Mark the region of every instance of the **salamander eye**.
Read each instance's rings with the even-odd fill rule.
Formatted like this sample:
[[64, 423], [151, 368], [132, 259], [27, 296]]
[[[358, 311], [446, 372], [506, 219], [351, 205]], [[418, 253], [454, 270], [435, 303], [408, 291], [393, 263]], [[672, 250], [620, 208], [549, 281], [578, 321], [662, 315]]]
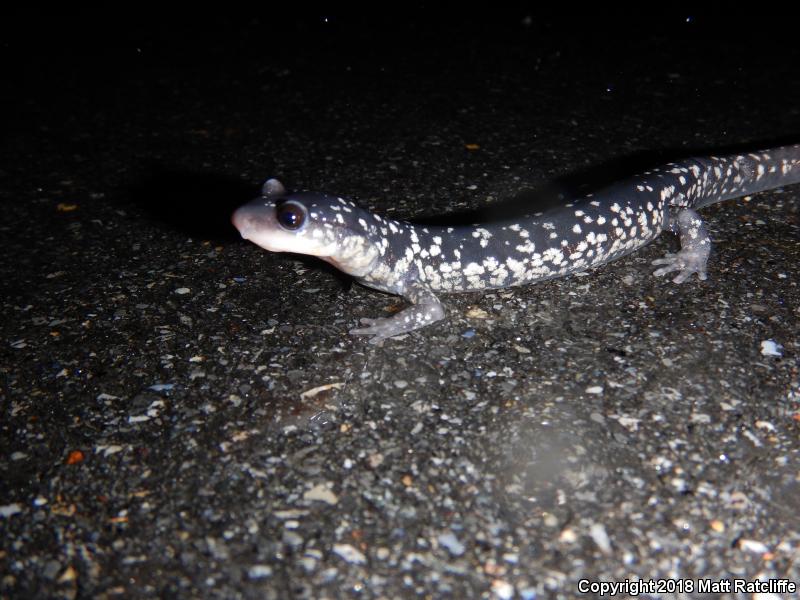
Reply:
[[276, 218], [279, 224], [285, 229], [294, 231], [299, 229], [305, 223], [307, 216], [307, 212], [304, 206], [296, 202], [288, 201], [279, 205], [276, 209]]

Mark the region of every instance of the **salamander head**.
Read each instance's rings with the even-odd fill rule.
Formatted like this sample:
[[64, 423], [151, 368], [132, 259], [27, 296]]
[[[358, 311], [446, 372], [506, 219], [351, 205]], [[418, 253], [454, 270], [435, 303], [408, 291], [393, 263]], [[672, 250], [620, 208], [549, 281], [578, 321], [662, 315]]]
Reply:
[[371, 271], [374, 262], [378, 255], [378, 249], [371, 239], [367, 218], [370, 213], [343, 199], [319, 193], [288, 193], [279, 181], [270, 178], [262, 187], [262, 196], [237, 209], [232, 216], [232, 222], [244, 238], [267, 250], [278, 252], [289, 252], [315, 256], [327, 261], [348, 274], [362, 276]]

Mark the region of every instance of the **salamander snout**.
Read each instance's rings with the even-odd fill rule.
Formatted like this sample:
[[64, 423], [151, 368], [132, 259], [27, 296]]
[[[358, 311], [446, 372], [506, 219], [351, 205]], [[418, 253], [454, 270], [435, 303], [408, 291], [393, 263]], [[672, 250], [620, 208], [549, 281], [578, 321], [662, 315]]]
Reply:
[[264, 220], [264, 207], [254, 206], [251, 204], [247, 204], [240, 207], [232, 214], [231, 221], [234, 226], [240, 233], [244, 239], [251, 239], [254, 233], [265, 225]]

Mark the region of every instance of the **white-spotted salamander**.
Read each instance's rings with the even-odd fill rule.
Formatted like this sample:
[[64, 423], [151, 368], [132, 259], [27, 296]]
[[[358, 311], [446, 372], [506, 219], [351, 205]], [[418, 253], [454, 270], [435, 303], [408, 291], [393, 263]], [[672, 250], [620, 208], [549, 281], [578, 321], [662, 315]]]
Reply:
[[363, 327], [350, 330], [351, 334], [371, 336], [371, 344], [423, 327], [444, 318], [445, 310], [437, 294], [502, 288], [538, 282], [603, 265], [648, 244], [666, 229], [679, 235], [681, 250], [654, 261], [657, 276], [678, 272], [673, 281], [680, 284], [694, 273], [704, 281], [711, 244], [705, 225], [695, 210], [724, 200], [800, 182], [800, 144], [756, 152], [717, 157], [694, 158], [656, 168], [565, 205], [518, 220], [456, 227], [421, 226], [376, 215], [343, 198], [320, 193], [288, 193], [280, 182], [272, 178], [264, 184], [261, 197], [237, 209], [231, 220], [243, 237], [268, 250], [316, 255], [367, 286], [402, 296], [412, 305], [389, 318], [361, 319]]

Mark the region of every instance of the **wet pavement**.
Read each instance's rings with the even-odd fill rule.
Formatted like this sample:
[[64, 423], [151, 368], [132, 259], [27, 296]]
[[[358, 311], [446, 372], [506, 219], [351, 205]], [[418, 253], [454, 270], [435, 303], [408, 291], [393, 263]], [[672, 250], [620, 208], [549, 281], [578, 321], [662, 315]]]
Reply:
[[[333, 192], [396, 218], [427, 218], [476, 209], [489, 217], [530, 190], [581, 191], [669, 160], [721, 149], [757, 148], [797, 141], [800, 130], [800, 50], [781, 27], [699, 18], [664, 11], [650, 34], [644, 20], [570, 19], [510, 11], [482, 21], [476, 16], [398, 21], [322, 14], [248, 20], [176, 17], [155, 25], [140, 16], [120, 31], [73, 22], [44, 25], [42, 46], [26, 35], [27, 20], [3, 49], [8, 85], [0, 154], [3, 235], [0, 457], [0, 597], [402, 598], [409, 597], [565, 598], [600, 595], [595, 583], [654, 582], [645, 597], [696, 597], [702, 581], [721, 582], [717, 598], [791, 598], [779, 582], [800, 580], [800, 286], [800, 186], [789, 187], [704, 209], [714, 246], [708, 280], [677, 285], [651, 275], [650, 262], [675, 246], [669, 237], [597, 271], [529, 287], [446, 297], [448, 320], [377, 347], [345, 333], [361, 319], [401, 308], [401, 299], [360, 287], [318, 260], [265, 253], [238, 238], [228, 216], [272, 175], [291, 188]], [[770, 582], [773, 596], [723, 589], [735, 580]]]

